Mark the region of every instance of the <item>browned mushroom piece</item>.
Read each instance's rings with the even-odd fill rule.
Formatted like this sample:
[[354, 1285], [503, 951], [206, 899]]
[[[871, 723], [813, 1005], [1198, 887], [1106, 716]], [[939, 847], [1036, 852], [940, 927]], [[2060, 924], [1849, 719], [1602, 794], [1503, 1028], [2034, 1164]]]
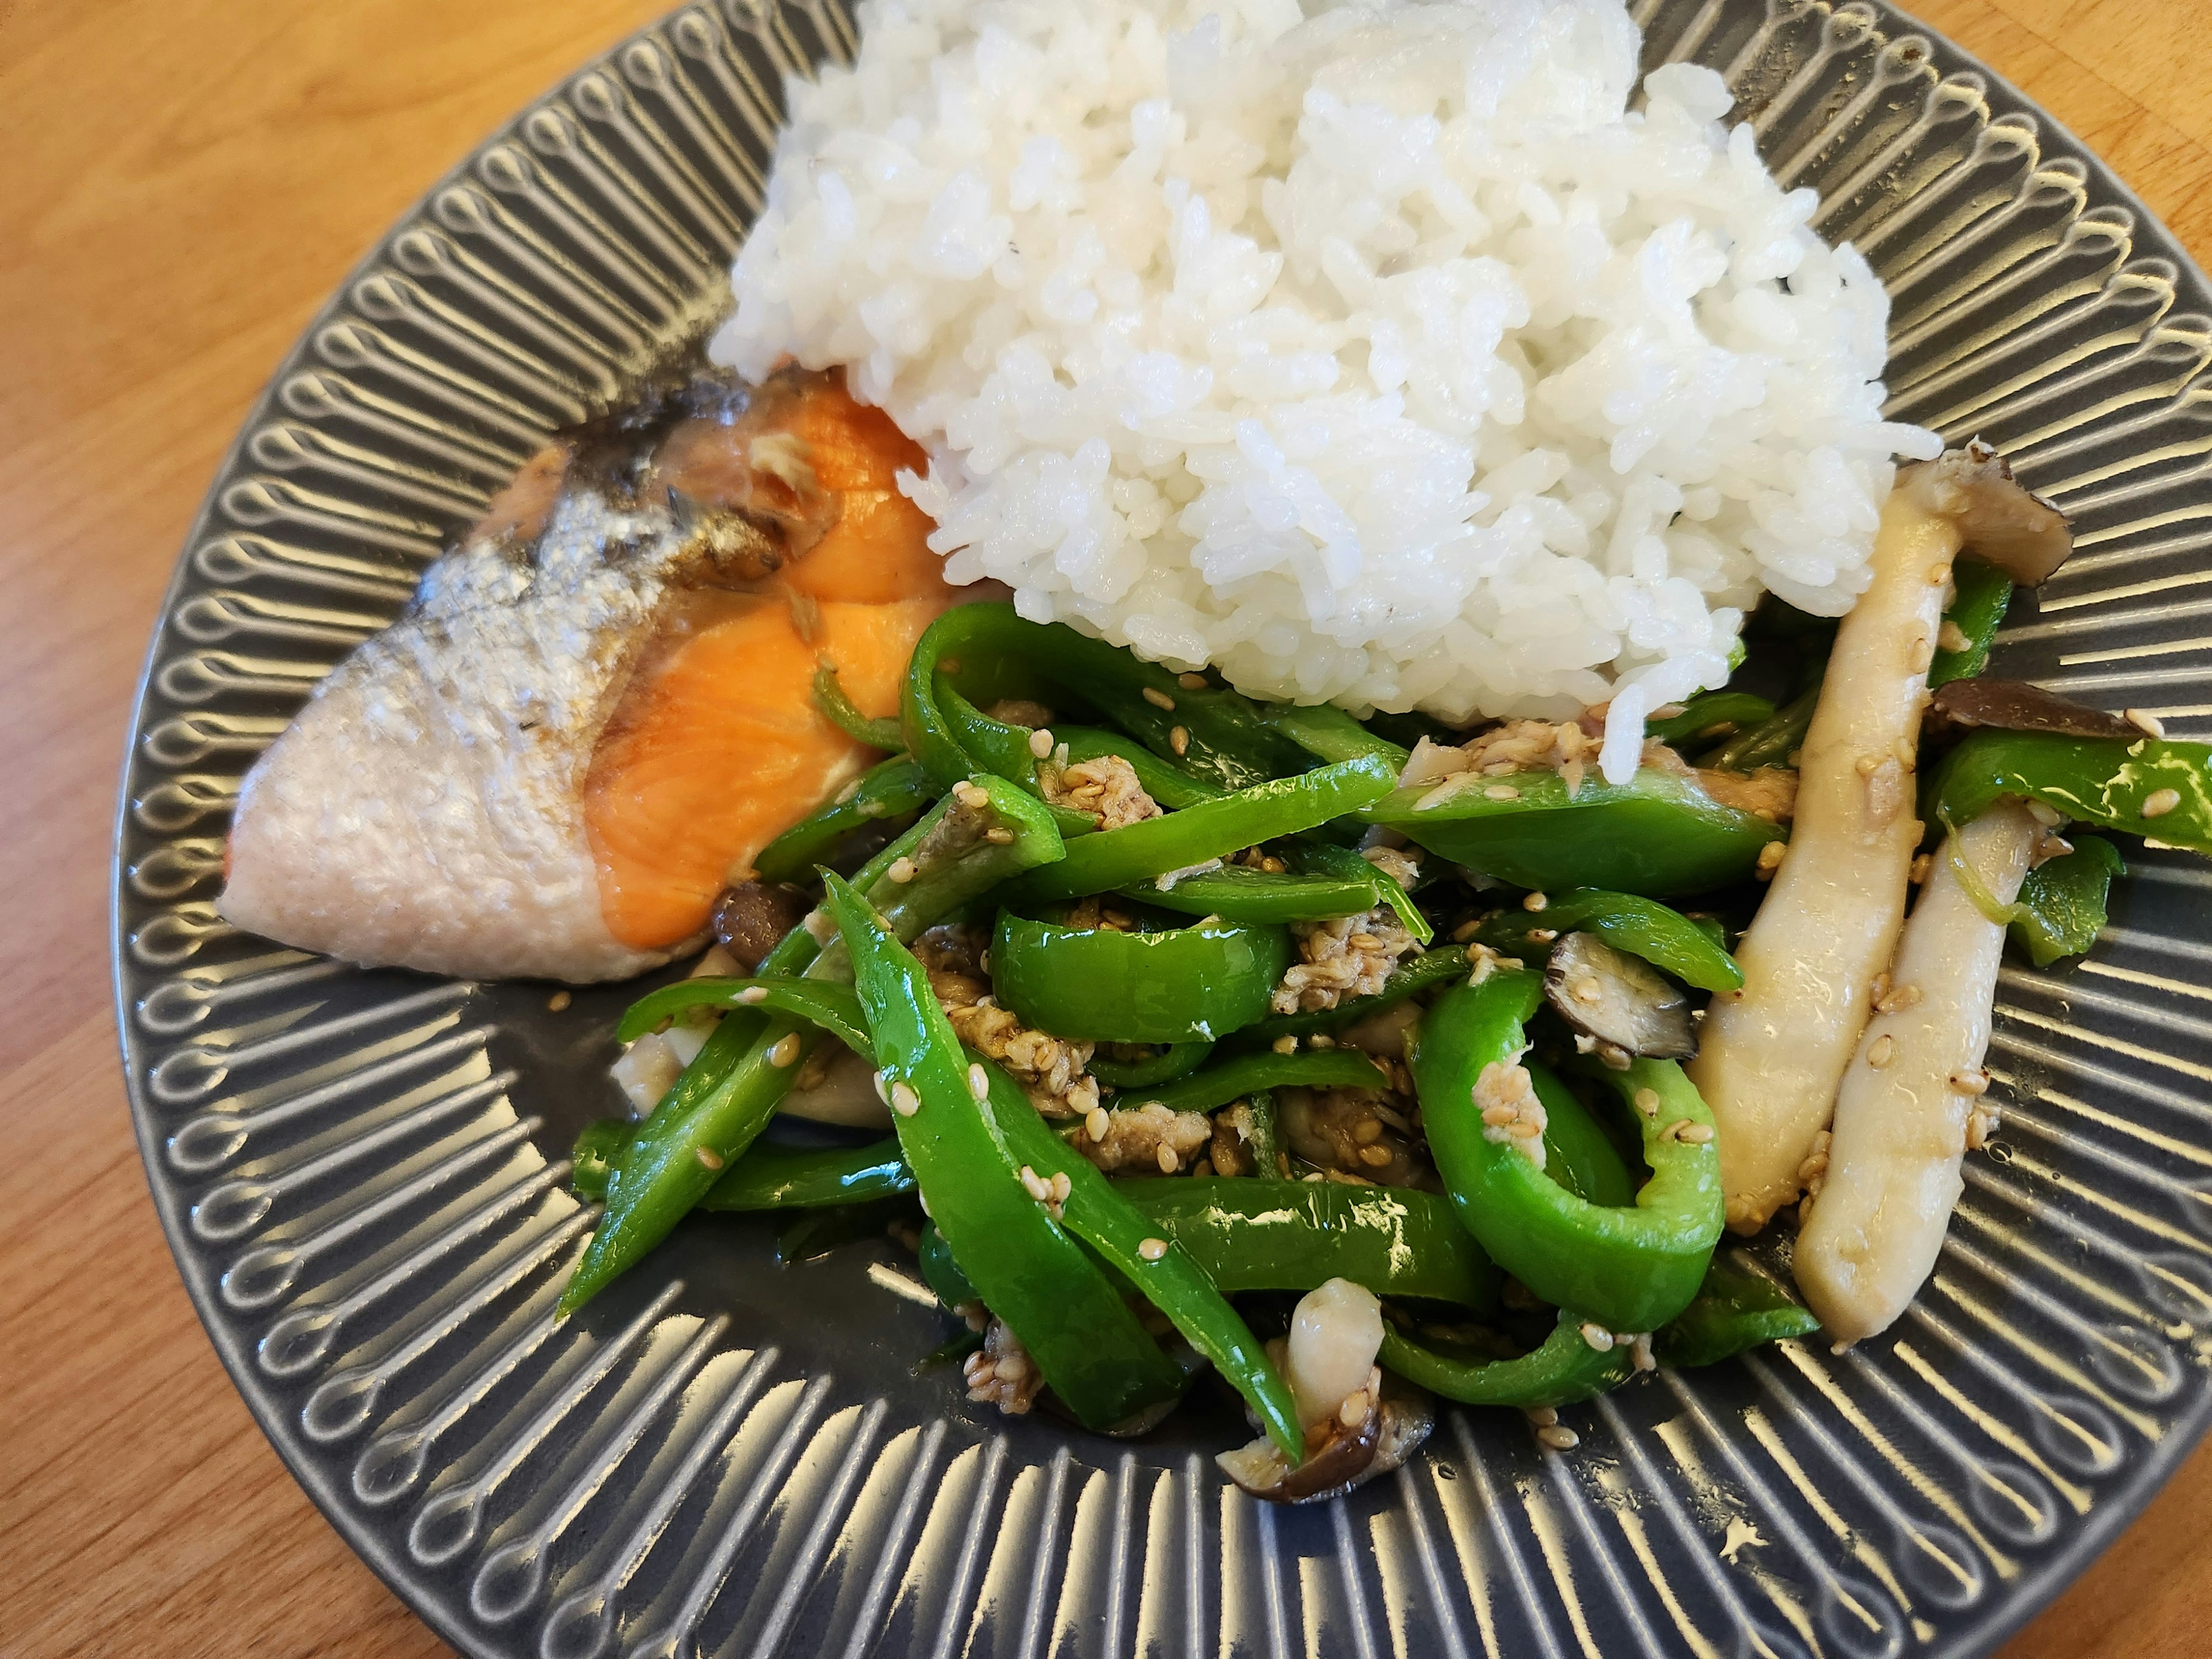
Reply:
[[1926, 464], [1915, 482], [1929, 490], [1938, 511], [1957, 522], [1966, 551], [1999, 568], [2022, 586], [2038, 586], [2057, 571], [2073, 551], [2073, 538], [2065, 517], [2055, 505], [2021, 486], [1996, 448], [1977, 439]]
[[1292, 1467], [1271, 1441], [1263, 1437], [1240, 1449], [1217, 1455], [1217, 1463], [1242, 1490], [1258, 1499], [1281, 1504], [1311, 1504], [1333, 1500], [1368, 1480], [1401, 1467], [1427, 1438], [1435, 1424], [1433, 1407], [1425, 1393], [1411, 1390], [1385, 1393], [1379, 1401], [1370, 1396], [1367, 1412], [1357, 1427], [1348, 1427], [1334, 1416], [1310, 1432], [1310, 1449], [1304, 1461]]
[[1588, 1039], [1605, 1062], [1624, 1069], [1631, 1058], [1681, 1059], [1693, 1057], [1698, 1050], [1696, 1030], [1686, 994], [1641, 959], [1613, 949], [1593, 934], [1577, 931], [1562, 938], [1553, 950], [1545, 976], [1546, 998], [1571, 1028]]
[[809, 907], [805, 896], [794, 887], [752, 880], [726, 889], [717, 901], [711, 918], [715, 936], [737, 961], [743, 973], [751, 974], [762, 958], [804, 918]]
[[2133, 738], [2144, 735], [2141, 729], [2120, 716], [2070, 702], [2026, 682], [1972, 678], [1951, 681], [1935, 690], [1924, 718], [1924, 730], [1932, 737], [1948, 737], [1981, 728], [2056, 733], [2070, 737]]

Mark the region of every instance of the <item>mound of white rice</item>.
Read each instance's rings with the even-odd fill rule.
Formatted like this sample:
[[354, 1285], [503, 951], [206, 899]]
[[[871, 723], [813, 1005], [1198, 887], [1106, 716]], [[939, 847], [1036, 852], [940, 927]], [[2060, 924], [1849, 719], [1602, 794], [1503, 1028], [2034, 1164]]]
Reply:
[[858, 64], [795, 86], [763, 216], [735, 266], [736, 314], [713, 344], [717, 359], [757, 375], [789, 354], [810, 367], [848, 363], [853, 386], [931, 450], [933, 470], [905, 487], [936, 519], [951, 579], [1009, 582], [1025, 616], [1063, 620], [1182, 669], [1212, 664], [1249, 694], [1443, 715], [1560, 715], [1611, 698], [1622, 735], [1650, 708], [1722, 681], [1743, 612], [1763, 586], [1814, 612], [1841, 613], [1860, 590], [1893, 453], [1934, 454], [1931, 435], [1881, 419], [1887, 299], [1863, 259], [1807, 229], [1814, 195], [1777, 187], [1713, 72], [1677, 64], [1652, 72], [1632, 112], [1639, 39], [1620, 0], [1486, 0], [1302, 11], [1279, 0], [867, 0]]

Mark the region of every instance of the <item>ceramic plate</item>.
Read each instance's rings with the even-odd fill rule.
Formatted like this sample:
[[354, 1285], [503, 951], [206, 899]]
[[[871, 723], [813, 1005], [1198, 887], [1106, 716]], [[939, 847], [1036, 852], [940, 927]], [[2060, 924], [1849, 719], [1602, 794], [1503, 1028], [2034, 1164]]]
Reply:
[[[564, 1190], [564, 1148], [614, 1098], [603, 1074], [622, 987], [550, 1011], [547, 989], [356, 971], [234, 933], [214, 915], [226, 820], [241, 773], [332, 663], [399, 611], [425, 564], [549, 430], [617, 396], [659, 343], [714, 307], [760, 192], [786, 75], [853, 52], [854, 27], [830, 2], [683, 9], [580, 71], [470, 157], [377, 247], [284, 362], [226, 464], [183, 552], [150, 651], [118, 821], [116, 962], [125, 1064], [152, 1194], [211, 1338], [271, 1441], [343, 1534], [457, 1649], [476, 1656], [819, 1654], [1645, 1656], [1984, 1654], [2024, 1621], [2134, 1515], [2200, 1433], [2212, 1395], [2212, 870], [2147, 851], [2091, 956], [2057, 974], [2006, 969], [1992, 1053], [2004, 1128], [1966, 1167], [1966, 1192], [1933, 1281], [1892, 1334], [1844, 1355], [1794, 1343], [1692, 1376], [1659, 1375], [1573, 1413], [1580, 1449], [1545, 1452], [1516, 1415], [1451, 1414], [1413, 1465], [1331, 1507], [1280, 1511], [1243, 1499], [1209, 1461], [1242, 1430], [1223, 1416], [1123, 1443], [966, 1406], [952, 1374], [911, 1371], [945, 1328], [911, 1262], [886, 1241], [780, 1268], [766, 1222], [702, 1217], [580, 1319], [554, 1327], [553, 1298], [592, 1216]], [[1801, 0], [1640, 0], [1650, 61], [1690, 58], [1725, 73], [1782, 181], [1820, 191], [1820, 230], [1857, 242], [1891, 289], [1893, 412], [1960, 439], [1984, 434], [2074, 517], [2082, 551], [2003, 635], [2001, 666], [2098, 704], [2157, 709], [2179, 733], [2212, 735], [2212, 566], [2204, 556], [2212, 295], [2176, 243], [2081, 146], [1973, 61], [1884, 7]]]

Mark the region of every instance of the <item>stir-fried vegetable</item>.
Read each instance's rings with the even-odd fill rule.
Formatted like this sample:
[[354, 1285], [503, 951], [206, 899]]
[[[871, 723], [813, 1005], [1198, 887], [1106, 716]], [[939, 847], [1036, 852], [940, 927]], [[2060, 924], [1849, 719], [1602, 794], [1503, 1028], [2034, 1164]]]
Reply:
[[2040, 969], [2063, 957], [2085, 952], [2093, 945], [2106, 921], [2108, 890], [2112, 877], [2124, 873], [2124, 863], [2112, 843], [2096, 836], [2070, 836], [2073, 851], [2033, 867], [2022, 884], [2009, 923], [2009, 936]]
[[1547, 1116], [1533, 1080], [1519, 1062], [1528, 1046], [1523, 1028], [1542, 994], [1534, 974], [1503, 973], [1444, 994], [1422, 1019], [1411, 1064], [1438, 1171], [1468, 1226], [1495, 1261], [1543, 1299], [1580, 1310], [1610, 1331], [1650, 1332], [1680, 1310], [1695, 1293], [1721, 1230], [1722, 1211], [1711, 1115], [1676, 1066], [1644, 1060], [1602, 1076], [1632, 1104], [1651, 1176], [1630, 1206], [1599, 1206], [1577, 1196], [1548, 1172], [1537, 1155]]
[[1954, 567], [1954, 595], [1939, 628], [1938, 647], [1929, 669], [1929, 684], [1932, 688], [1981, 674], [2014, 591], [2014, 583], [2006, 573], [1976, 558], [1960, 557]]
[[2039, 801], [2067, 817], [2148, 837], [2196, 852], [2212, 853], [2212, 745], [2147, 736], [2134, 740], [2074, 738], [2039, 732], [1982, 731], [1967, 737], [1946, 759], [1930, 787], [1932, 811], [1943, 823], [1968, 823], [1997, 800], [2008, 797]]
[[1474, 935], [1477, 940], [1534, 967], [1547, 960], [1559, 939], [1579, 928], [1593, 933], [1614, 947], [1638, 957], [1697, 988], [1717, 993], [1735, 990], [1743, 983], [1741, 969], [1714, 938], [1690, 919], [1653, 901], [1635, 895], [1577, 888], [1551, 896], [1540, 914], [1516, 908], [1499, 911], [1486, 920]]
[[1001, 911], [992, 945], [990, 974], [1000, 1001], [1032, 1027], [1076, 1039], [1154, 1043], [1209, 1042], [1261, 1017], [1291, 957], [1289, 939], [1280, 926], [1247, 927], [1207, 921], [1189, 927], [1150, 932], [1071, 928]]
[[928, 806], [941, 792], [912, 760], [901, 757], [883, 762], [866, 774], [853, 786], [769, 842], [755, 860], [757, 872], [764, 882], [789, 882], [802, 878], [817, 866], [827, 862], [850, 836], [872, 827], [900, 825]]

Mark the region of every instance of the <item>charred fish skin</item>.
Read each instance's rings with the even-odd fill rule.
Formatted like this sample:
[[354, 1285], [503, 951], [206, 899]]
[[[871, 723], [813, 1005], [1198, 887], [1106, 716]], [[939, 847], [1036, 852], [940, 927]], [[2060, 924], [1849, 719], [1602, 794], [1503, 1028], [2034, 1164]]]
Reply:
[[802, 556], [838, 519], [839, 498], [817, 486], [804, 454], [780, 428], [803, 397], [823, 394], [830, 377], [787, 372], [757, 390], [696, 369], [647, 393], [636, 406], [559, 435], [526, 465], [457, 546], [432, 563], [403, 616], [336, 667], [245, 779], [233, 823], [221, 915], [239, 928], [364, 965], [398, 965], [460, 978], [548, 978], [578, 983], [629, 977], [664, 963], [702, 941], [705, 933], [642, 948], [617, 936], [603, 913], [602, 874], [585, 806], [593, 755], [635, 675], [684, 595], [705, 588], [746, 587]]

